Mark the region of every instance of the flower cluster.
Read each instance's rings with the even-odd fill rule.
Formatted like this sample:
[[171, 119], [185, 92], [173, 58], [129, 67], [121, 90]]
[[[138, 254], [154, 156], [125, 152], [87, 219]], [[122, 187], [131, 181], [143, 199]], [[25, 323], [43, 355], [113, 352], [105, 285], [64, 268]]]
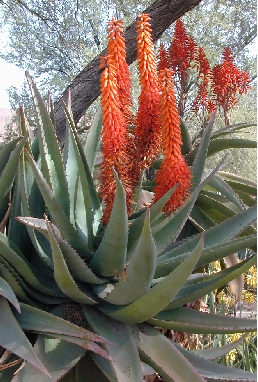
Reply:
[[102, 221], [104, 224], [108, 222], [111, 212], [114, 200], [116, 186], [113, 171], [115, 169], [124, 186], [127, 198], [128, 213], [130, 213], [130, 207], [132, 195], [132, 189], [130, 179], [128, 179], [127, 168], [129, 162], [126, 150], [127, 140], [127, 131], [126, 120], [121, 109], [121, 103], [119, 97], [116, 73], [116, 69], [111, 56], [101, 57], [100, 69], [104, 68], [100, 76], [100, 83], [103, 127], [102, 134], [102, 145], [103, 161], [101, 167], [101, 187], [100, 192], [105, 205]]
[[224, 51], [222, 57], [222, 63], [214, 66], [212, 73], [212, 90], [215, 95], [217, 105], [223, 109], [224, 113], [225, 120], [225, 124], [229, 125], [228, 112], [238, 101], [237, 95], [240, 94], [246, 93], [250, 86], [250, 79], [248, 75], [245, 71], [241, 71], [236, 67], [230, 48], [226, 47]]
[[150, 22], [150, 18], [148, 14], [142, 14], [138, 16], [137, 25], [137, 53], [139, 76], [141, 91], [139, 98], [139, 105], [137, 117], [137, 125], [135, 131], [135, 138], [137, 150], [136, 160], [140, 162], [143, 169], [149, 166], [152, 160], [156, 157], [160, 150], [161, 135], [160, 122], [159, 89], [158, 75], [153, 40], [151, 34], [152, 31]]
[[179, 185], [165, 206], [163, 210], [165, 214], [169, 214], [174, 211], [179, 207], [183, 205], [184, 201], [188, 196], [191, 185], [191, 172], [181, 152], [182, 141], [181, 136], [180, 121], [178, 113], [173, 85], [172, 72], [168, 69], [160, 70], [160, 84], [161, 92], [160, 105], [161, 113], [162, 135], [162, 143], [164, 159], [160, 168], [157, 172], [155, 181], [157, 185], [154, 191], [155, 193], [155, 201], [159, 199], [170, 189], [178, 183]]
[[[158, 73], [153, 41], [151, 36], [152, 32], [149, 15], [142, 14], [138, 16], [137, 27], [137, 54], [140, 86], [141, 90], [138, 111], [135, 119], [130, 112], [131, 100], [131, 86], [128, 66], [126, 62], [125, 45], [122, 22], [113, 20], [108, 25], [108, 55], [101, 59], [100, 69], [103, 69], [100, 78], [101, 97], [103, 120], [102, 145], [103, 161], [101, 167], [101, 194], [104, 204], [104, 213], [102, 221], [105, 225], [108, 222], [114, 201], [115, 189], [115, 183], [112, 169], [116, 170], [126, 192], [128, 215], [131, 211], [132, 200], [134, 191], [140, 179], [141, 172], [148, 167], [161, 151], [161, 141], [164, 158], [164, 162], [156, 178], [157, 186], [155, 190], [157, 200], [177, 183], [181, 183], [178, 188], [164, 208], [164, 213], [169, 214], [181, 206], [188, 195], [191, 184], [191, 173], [181, 153], [181, 134], [179, 117], [174, 94], [171, 70], [164, 69], [160, 70], [160, 79]], [[133, 131], [128, 128], [131, 124], [135, 124]]]

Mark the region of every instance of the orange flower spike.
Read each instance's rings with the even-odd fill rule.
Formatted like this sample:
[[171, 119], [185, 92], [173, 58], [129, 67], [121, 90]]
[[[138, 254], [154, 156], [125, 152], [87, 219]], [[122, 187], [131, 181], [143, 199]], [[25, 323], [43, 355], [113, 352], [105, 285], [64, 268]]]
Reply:
[[104, 202], [104, 210], [102, 220], [103, 224], [107, 224], [112, 210], [116, 188], [115, 181], [112, 169], [114, 168], [117, 172], [119, 177], [122, 182], [125, 189], [127, 200], [128, 213], [131, 213], [130, 208], [132, 196], [132, 188], [129, 181], [127, 172], [128, 158], [126, 153], [127, 135], [127, 130], [125, 118], [120, 108], [120, 104], [116, 76], [116, 70], [111, 56], [101, 57], [100, 68], [104, 68], [100, 76], [101, 103], [102, 105], [102, 122], [103, 126], [102, 135], [102, 146], [103, 160], [101, 166], [101, 183], [100, 190], [101, 196]]
[[180, 184], [164, 207], [163, 212], [168, 215], [184, 204], [185, 199], [188, 197], [191, 183], [192, 174], [184, 158], [181, 153], [182, 140], [181, 135], [180, 122], [174, 90], [171, 70], [166, 69], [160, 71], [160, 80], [161, 94], [160, 105], [161, 113], [162, 135], [162, 144], [164, 159], [162, 163], [161, 168], [157, 171], [155, 180], [156, 186], [154, 190], [155, 196], [154, 201], [158, 200], [170, 189], [178, 183]]
[[131, 87], [130, 74], [129, 67], [126, 61], [126, 50], [124, 34], [123, 27], [123, 22], [120, 20], [116, 20], [113, 18], [108, 24], [108, 43], [107, 47], [108, 55], [113, 56], [113, 63], [116, 69], [117, 85], [121, 108], [122, 111], [129, 125], [131, 123], [133, 118], [130, 109], [132, 105], [131, 92]]
[[139, 98], [139, 105], [137, 119], [137, 126], [135, 130], [136, 144], [138, 152], [137, 160], [141, 163], [142, 169], [148, 167], [159, 152], [161, 139], [160, 119], [159, 100], [159, 89], [156, 60], [153, 41], [151, 35], [152, 31], [150, 22], [150, 18], [148, 14], [142, 14], [138, 16], [137, 27], [137, 57], [138, 61], [139, 77], [141, 88], [141, 92]]
[[164, 44], [162, 44], [160, 45], [159, 54], [158, 71], [159, 72], [163, 69], [169, 69], [170, 65], [169, 58], [169, 56], [166, 50], [165, 49]]

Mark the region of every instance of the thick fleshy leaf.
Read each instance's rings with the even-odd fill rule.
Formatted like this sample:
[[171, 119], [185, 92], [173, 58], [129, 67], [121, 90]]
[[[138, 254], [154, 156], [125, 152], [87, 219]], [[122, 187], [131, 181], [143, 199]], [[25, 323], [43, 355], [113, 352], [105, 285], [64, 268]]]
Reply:
[[19, 137], [13, 139], [9, 142], [3, 145], [3, 147], [1, 147], [0, 154], [0, 177], [9, 159], [17, 144], [22, 138], [23, 137]]
[[51, 246], [54, 265], [54, 277], [58, 285], [63, 292], [70, 298], [75, 301], [85, 304], [96, 304], [97, 300], [94, 298], [94, 294], [89, 290], [83, 292], [78, 286], [72, 276], [69, 270], [59, 245], [56, 238], [53, 227], [52, 227], [51, 223], [46, 221], [48, 230], [49, 239]]
[[213, 176], [217, 173], [221, 166], [223, 166], [224, 160], [215, 168], [215, 169], [208, 173], [204, 179], [194, 190], [181, 208], [180, 208], [173, 214], [169, 217], [165, 218], [158, 226], [153, 229], [153, 236], [155, 241], [158, 254], [161, 254], [165, 249], [169, 247], [170, 243], [174, 242], [183, 228], [188, 218], [195, 203], [197, 197], [199, 193], [202, 189]]
[[1, 296], [9, 300], [10, 303], [16, 308], [19, 313], [20, 311], [20, 305], [15, 294], [12, 289], [6, 281], [1, 277], [0, 278], [0, 296]]
[[[106, 301], [116, 305], [125, 305], [134, 301], [148, 291], [151, 285], [155, 271], [156, 259], [156, 250], [154, 241], [150, 230], [149, 211], [148, 211], [142, 231], [137, 245], [130, 258], [130, 261], [125, 270], [125, 275], [121, 277], [117, 284], [115, 284], [114, 289], [103, 299]], [[103, 289], [99, 286], [94, 288], [94, 291], [98, 293]]]
[[248, 382], [253, 382], [257, 381], [257, 377], [255, 374], [231, 367], [224, 366], [198, 356], [180, 346], [179, 344], [174, 343], [174, 345], [205, 379], [205, 381], [212, 382], [243, 382], [243, 381]]
[[40, 137], [39, 143], [40, 149], [42, 168], [44, 176], [48, 181], [56, 198], [57, 198], [66, 216], [69, 216], [69, 197], [67, 181], [66, 180], [64, 168], [60, 150], [54, 129], [54, 127], [46, 106], [31, 76], [26, 71], [26, 76], [33, 96], [35, 113]]
[[0, 297], [1, 324], [0, 327], [0, 344], [3, 348], [7, 349], [17, 355], [31, 364], [37, 368], [42, 373], [49, 375], [48, 371], [46, 369], [36, 354], [27, 338], [16, 320], [10, 308], [8, 303], [4, 297]]
[[[128, 243], [127, 254], [128, 252], [129, 254], [133, 247], [137, 242], [141, 234], [144, 223], [146, 212], [144, 212], [138, 217], [132, 220], [131, 224], [129, 226]], [[162, 209], [171, 196], [178, 186], [179, 185], [177, 185], [172, 188], [157, 201], [153, 204], [150, 207], [150, 220], [151, 224], [154, 219], [155, 219]], [[129, 258], [128, 254], [127, 255]]]
[[96, 112], [91, 126], [87, 135], [86, 143], [84, 149], [85, 154], [89, 168], [89, 169], [92, 175], [93, 173], [96, 157], [99, 147], [100, 141], [100, 135], [102, 127], [102, 113], [101, 104], [99, 104], [99, 105]]
[[176, 269], [151, 288], [150, 290], [135, 301], [126, 306], [115, 309], [114, 306], [105, 306], [100, 305], [100, 309], [113, 318], [120, 321], [132, 324], [142, 322], [154, 316], [164, 309], [176, 295], [180, 290], [194, 269], [202, 251], [203, 245], [203, 237], [202, 237], [194, 250], [183, 263], [179, 265]]
[[179, 292], [171, 303], [169, 303], [166, 309], [171, 309], [182, 306], [187, 303], [204, 296], [209, 293], [225, 285], [230, 281], [242, 274], [248, 271], [252, 266], [256, 264], [257, 256], [253, 256], [250, 260], [247, 259], [236, 265], [218, 272], [205, 276], [200, 276], [186, 282], [182, 289]]
[[212, 140], [222, 136], [234, 133], [239, 133], [239, 129], [240, 130], [252, 127], [257, 127], [257, 124], [255, 123], [237, 123], [239, 124], [230, 125], [216, 130], [212, 132], [211, 139]]
[[71, 336], [85, 339], [106, 344], [112, 344], [107, 340], [90, 331], [78, 326], [55, 315], [34, 307], [27, 304], [21, 303], [21, 314], [14, 313], [17, 320], [22, 329], [27, 331], [31, 331], [39, 333], [50, 333], [56, 335], [58, 334]]
[[[0, 179], [0, 201], [2, 201], [9, 191], [13, 182], [14, 178], [17, 168], [22, 149], [24, 145], [27, 138], [27, 136], [25, 136], [19, 141], [18, 142], [16, 146], [10, 155], [6, 164], [2, 171]], [[4, 149], [4, 153], [5, 155], [5, 151]]]
[[167, 310], [159, 313], [155, 318], [148, 320], [148, 323], [156, 327], [159, 327], [191, 333], [205, 334], [226, 333], [239, 333], [255, 331], [257, 330], [256, 320], [252, 319], [232, 317], [203, 312], [185, 308], [176, 308], [171, 310]]
[[209, 181], [209, 185], [215, 188], [220, 193], [226, 197], [233, 203], [241, 210], [243, 209], [243, 203], [236, 192], [220, 177], [220, 176], [216, 175]]
[[[68, 109], [64, 103], [63, 104], [68, 124], [71, 143], [74, 152], [74, 156], [73, 161], [75, 158], [78, 168], [78, 173], [79, 179], [78, 186], [81, 186], [77, 190], [77, 198], [80, 196], [84, 201], [84, 208], [86, 212], [87, 226], [88, 231], [91, 232], [92, 227], [95, 235], [101, 218], [101, 207], [99, 198], [97, 193], [95, 187], [88, 164], [81, 143], [77, 134], [77, 131]], [[75, 203], [76, 214], [80, 214], [82, 209], [80, 204]], [[90, 236], [88, 239], [91, 240]], [[93, 220], [91, 223], [91, 219]]]
[[[219, 139], [214, 139], [210, 141], [208, 150], [207, 154], [207, 158], [208, 157], [222, 151], [232, 148], [257, 148], [257, 142], [252, 140], [236, 138], [221, 138]], [[197, 150], [197, 149], [194, 149], [191, 153], [192, 156]]]
[[73, 344], [67, 342], [59, 339], [54, 339], [43, 335], [39, 335], [35, 344], [34, 347], [36, 353], [40, 358], [45, 366], [48, 370], [51, 378], [44, 376], [34, 367], [28, 364], [25, 365], [15, 376], [11, 382], [21, 382], [25, 381], [36, 382], [55, 382], [57, 381], [76, 365], [78, 361], [82, 358], [86, 351], [83, 347]]
[[106, 348], [111, 357], [111, 361], [109, 361], [110, 366], [115, 374], [118, 382], [123, 382], [142, 382], [141, 367], [138, 351], [132, 334], [130, 326], [127, 325], [120, 322], [115, 321], [103, 314], [93, 307], [82, 306], [83, 311], [87, 321], [94, 331], [96, 333], [112, 342], [116, 346], [109, 345], [105, 345]]
[[[209, 247], [205, 247], [197, 264], [195, 268], [199, 268], [201, 266], [206, 265], [212, 262], [223, 258], [233, 253], [256, 245], [257, 240], [257, 236], [255, 233], [254, 235], [246, 236], [225, 241], [216, 245], [213, 245]], [[189, 255], [189, 249], [183, 248], [187, 251], [181, 255], [174, 256], [174, 251], [168, 252], [162, 257], [158, 258], [157, 263], [155, 274], [155, 278], [164, 277], [174, 269]], [[198, 236], [194, 239], [198, 240]]]
[[40, 279], [38, 274], [38, 270], [34, 269], [15, 245], [12, 241], [0, 232], [0, 255], [6, 259], [9, 263], [24, 279], [30, 285], [37, 291], [51, 295], [60, 297], [64, 295], [58, 289], [54, 283], [51, 283], [51, 287], [43, 285]]
[[254, 182], [241, 176], [222, 171], [220, 171], [218, 175], [223, 179], [236, 191], [241, 191], [249, 193], [251, 195], [256, 196], [257, 194], [257, 184]]
[[55, 197], [52, 191], [47, 182], [44, 178], [41, 172], [34, 161], [27, 152], [26, 156], [31, 166], [34, 175], [42, 195], [45, 201], [47, 207], [54, 221], [61, 233], [64, 237], [81, 255], [87, 259], [91, 259], [92, 254], [87, 247], [87, 244], [83, 242], [81, 238], [62, 209], [58, 201]]
[[193, 382], [205, 382], [205, 379], [200, 375], [196, 369], [181, 353], [170, 340], [157, 330], [146, 324], [136, 325], [135, 336], [135, 340], [139, 349], [141, 359], [155, 369], [158, 374], [163, 377], [166, 381], [171, 382], [175, 381], [180, 382], [190, 381]]
[[[215, 111], [212, 116], [207, 127], [206, 127], [202, 138], [198, 147], [198, 151], [195, 155], [194, 150], [187, 155], [189, 156], [186, 156], [188, 163], [191, 158], [194, 157], [194, 159], [193, 163], [191, 167], [191, 171], [193, 175], [192, 183], [192, 187], [193, 189], [197, 187], [201, 181], [203, 172], [204, 171], [205, 161], [207, 154], [210, 141], [211, 132], [216, 118], [217, 116], [217, 111]], [[193, 155], [191, 154], [194, 153]]]
[[219, 358], [228, 353], [232, 350], [238, 347], [242, 342], [248, 335], [248, 333], [239, 338], [238, 340], [231, 343], [229, 343], [223, 346], [220, 346], [202, 349], [193, 350], [192, 353], [203, 358], [211, 360], [215, 360], [215, 359]]
[[[96, 276], [93, 272], [79, 255], [66, 241], [62, 239], [61, 235], [57, 228], [52, 224], [52, 227], [56, 235], [56, 239], [69, 269], [76, 279], [83, 282], [94, 284], [100, 284], [104, 283], [107, 279], [102, 279]], [[18, 220], [23, 223], [32, 228], [36, 229], [49, 239], [47, 226], [45, 220], [29, 217], [17, 217]]]
[[126, 263], [126, 255], [128, 236], [128, 222], [126, 200], [125, 193], [122, 184], [118, 178], [118, 177], [114, 170], [114, 174], [116, 181], [116, 193], [110, 219], [105, 230], [105, 232], [101, 242], [90, 263], [90, 265], [96, 273], [102, 276], [118, 276], [124, 270]]
[[[233, 238], [238, 236], [257, 219], [257, 211], [256, 207], [251, 207], [246, 210], [241, 212], [217, 225], [204, 232], [204, 248], [205, 248], [221, 243], [225, 242]], [[171, 244], [167, 249], [172, 252], [167, 252], [160, 256], [157, 262], [162, 261], [169, 258], [186, 253], [192, 250], [202, 234], [198, 234], [197, 237], [193, 237], [187, 238], [181, 241]]]

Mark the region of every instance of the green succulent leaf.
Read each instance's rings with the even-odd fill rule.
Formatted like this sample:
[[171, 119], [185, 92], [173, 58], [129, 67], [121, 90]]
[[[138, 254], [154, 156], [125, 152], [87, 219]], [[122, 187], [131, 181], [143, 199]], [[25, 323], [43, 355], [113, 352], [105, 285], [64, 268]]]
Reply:
[[[75, 211], [76, 221], [83, 211], [84, 213], [83, 215], [84, 217], [86, 212], [86, 222], [87, 226], [88, 238], [91, 245], [91, 238], [90, 234], [92, 230], [92, 224], [93, 226], [93, 233], [95, 234], [99, 225], [101, 217], [101, 210], [100, 201], [97, 193], [95, 187], [87, 161], [81, 144], [77, 134], [76, 128], [73, 121], [72, 117], [68, 109], [64, 103], [63, 104], [68, 124], [68, 132], [70, 136], [70, 145], [73, 151], [73, 154], [70, 161], [75, 161], [78, 168], [78, 178], [77, 191], [76, 199], [81, 198], [84, 208], [81, 208], [81, 204], [75, 200]], [[85, 225], [84, 221], [78, 222], [83, 228], [82, 224]]]
[[[0, 179], [0, 200], [2, 203], [2, 201], [9, 191], [12, 185], [16, 172], [20, 156], [24, 145], [27, 138], [27, 135], [20, 140], [16, 142], [18, 142], [16, 146], [10, 155], [7, 162], [2, 171]], [[3, 157], [6, 158], [7, 156], [6, 150], [4, 149]]]
[[34, 346], [35, 352], [42, 361], [42, 362], [48, 370], [50, 376], [48, 378], [41, 373], [34, 367], [29, 364], [27, 364], [17, 373], [15, 382], [29, 381], [32, 382], [53, 382], [57, 381], [76, 365], [78, 361], [82, 358], [86, 351], [84, 348], [75, 344], [69, 343], [66, 341], [54, 338], [49, 337], [44, 335], [39, 335], [36, 342]]
[[218, 129], [213, 132], [211, 136], [211, 140], [216, 139], [219, 137], [227, 135], [233, 133], [239, 133], [239, 130], [242, 130], [251, 127], [255, 127], [258, 125], [255, 123], [237, 123], [237, 124], [226, 126], [222, 128]]
[[169, 248], [171, 244], [175, 241], [181, 231], [189, 216], [195, 204], [194, 204], [199, 193], [207, 183], [218, 171], [225, 161], [223, 160], [215, 169], [208, 173], [204, 179], [193, 191], [185, 202], [183, 206], [170, 216], [163, 219], [160, 224], [153, 229], [153, 236], [155, 241], [158, 254], [161, 254], [164, 250]]
[[149, 320], [147, 322], [156, 327], [160, 327], [172, 330], [176, 330], [184, 332], [203, 334], [228, 333], [239, 333], [255, 331], [257, 330], [256, 320], [252, 319], [232, 317], [203, 312], [185, 308], [176, 308], [171, 310], [167, 310], [159, 313], [155, 318]]
[[68, 187], [61, 154], [51, 118], [49, 114], [46, 106], [31, 76], [26, 71], [26, 75], [34, 100], [34, 106], [38, 128], [40, 137], [39, 142], [42, 171], [49, 184], [52, 189], [55, 196], [58, 200], [66, 216], [69, 216], [69, 198]]
[[0, 278], [0, 296], [4, 297], [5, 298], [16, 308], [19, 313], [20, 311], [20, 305], [15, 294], [12, 289], [6, 281], [1, 277]]
[[194, 160], [191, 169], [193, 176], [192, 183], [192, 187], [193, 189], [197, 187], [200, 183], [202, 178], [202, 176], [204, 169], [205, 163], [205, 159], [206, 159], [209, 146], [212, 129], [214, 125], [215, 120], [217, 116], [218, 111], [215, 111], [212, 116], [209, 122], [209, 123], [205, 129], [203, 136], [198, 146], [198, 149], [196, 154], [193, 149], [186, 157], [188, 162], [192, 163], [192, 157], [194, 157]]
[[[142, 231], [136, 247], [131, 256], [129, 264], [126, 266], [125, 275], [120, 277], [120, 279], [116, 285], [115, 283], [114, 289], [103, 299], [108, 302], [117, 305], [125, 305], [132, 302], [148, 291], [151, 285], [155, 271], [156, 259], [156, 250], [155, 245], [150, 228], [150, 222], [149, 211], [148, 209]], [[102, 286], [94, 288], [95, 292], [99, 292]]]
[[93, 307], [82, 306], [83, 311], [87, 321], [94, 331], [96, 333], [112, 342], [116, 346], [109, 345], [105, 345], [111, 357], [110, 366], [119, 382], [129, 382], [133, 381], [138, 382], [142, 382], [141, 366], [137, 348], [131, 330], [130, 326], [112, 319], [103, 314]]
[[91, 259], [92, 254], [87, 247], [87, 243], [84, 243], [79, 235], [62, 209], [62, 208], [58, 201], [55, 197], [52, 191], [47, 182], [44, 178], [41, 172], [34, 161], [27, 152], [26, 156], [29, 162], [39, 188], [44, 199], [47, 207], [55, 223], [58, 227], [61, 233], [64, 237], [75, 249], [79, 251], [81, 255], [87, 259]]
[[[17, 320], [22, 329], [26, 331], [30, 331], [40, 333], [47, 333], [55, 335], [60, 334], [84, 339], [105, 344], [111, 344], [111, 342], [90, 331], [80, 327], [53, 314], [24, 303], [21, 303], [21, 314], [14, 313]], [[60, 305], [60, 307], [64, 307], [64, 305]]]
[[[56, 239], [69, 269], [76, 279], [80, 281], [92, 284], [100, 284], [104, 283], [107, 279], [102, 279], [96, 276], [80, 256], [66, 241], [62, 239], [61, 235], [57, 228], [52, 224], [52, 228], [53, 228], [56, 235]], [[49, 238], [48, 232], [47, 225], [45, 220], [29, 217], [17, 217], [18, 220], [23, 223], [27, 226], [37, 230], [48, 238]]]
[[146, 293], [130, 304], [124, 307], [120, 307], [116, 309], [113, 307], [100, 305], [100, 309], [113, 318], [120, 321], [132, 324], [142, 322], [154, 316], [164, 309], [176, 295], [180, 290], [194, 269], [203, 249], [203, 238], [202, 236], [194, 250], [183, 263], [178, 266], [175, 270], [156, 284]]
[[[207, 248], [217, 244], [225, 242], [233, 238], [238, 236], [257, 219], [257, 211], [256, 207], [251, 207], [241, 212], [209, 229], [204, 232], [204, 248]], [[200, 238], [201, 234], [173, 243], [166, 249], [169, 250], [158, 258], [157, 262], [162, 262], [162, 261], [178, 255], [192, 251], [197, 242]]]
[[236, 192], [241, 191], [241, 192], [250, 193], [248, 194], [256, 197], [257, 193], [257, 184], [254, 182], [237, 175], [222, 171], [221, 170], [218, 174], [221, 178], [225, 180]]
[[191, 352], [195, 355], [199, 356], [206, 359], [213, 360], [219, 358], [228, 353], [239, 346], [248, 335], [248, 333], [244, 334], [246, 335], [241, 336], [238, 340], [231, 343], [229, 343], [223, 346], [220, 346], [202, 349], [192, 350]]
[[93, 174], [94, 166], [99, 147], [100, 141], [100, 135], [102, 127], [102, 113], [101, 104], [99, 104], [99, 105], [96, 112], [91, 126], [87, 135], [86, 143], [84, 149], [84, 151], [89, 168], [89, 169], [92, 175]]
[[199, 374], [194, 365], [192, 365], [169, 339], [157, 330], [146, 324], [136, 325], [135, 336], [135, 340], [139, 349], [139, 353], [142, 360], [156, 370], [156, 372], [168, 382], [172, 382], [176, 381], [181, 382], [187, 381], [198, 382], [205, 382], [205, 379]]
[[3, 348], [7, 349], [17, 355], [31, 364], [41, 372], [48, 376], [50, 375], [42, 363], [33, 349], [32, 346], [23, 332], [21, 328], [18, 324], [10, 308], [8, 303], [4, 297], [0, 297], [1, 324], [0, 327], [0, 344]]
[[126, 254], [128, 238], [128, 221], [126, 201], [126, 196], [122, 184], [118, 178], [118, 177], [114, 170], [114, 174], [116, 182], [116, 193], [110, 219], [106, 227], [104, 235], [101, 242], [90, 263], [90, 267], [99, 275], [107, 277], [118, 276], [124, 270], [126, 263]]
[[[223, 258], [246, 248], [250, 248], [256, 245], [257, 239], [257, 235], [253, 233], [253, 235], [237, 238], [220, 243], [209, 247], [205, 247], [197, 264], [196, 267], [197, 268]], [[174, 256], [172, 251], [163, 255], [165, 256], [158, 258], [157, 265], [155, 273], [155, 278], [164, 277], [174, 269], [188, 256], [189, 252], [187, 252], [181, 255]], [[196, 236], [196, 241], [198, 238]]]
[[[127, 260], [129, 256], [129, 255], [132, 250], [132, 249], [136, 244], [139, 239], [144, 223], [146, 216], [146, 211], [145, 211], [138, 217], [132, 220], [131, 224], [129, 226], [128, 242], [127, 255]], [[166, 193], [157, 201], [151, 205], [149, 209], [150, 211], [150, 223], [152, 223], [159, 214], [162, 209], [167, 202], [178, 186], [178, 183], [177, 185], [173, 187]]]
[[48, 232], [49, 239], [51, 246], [54, 265], [54, 277], [58, 285], [63, 292], [69, 297], [75, 301], [82, 303], [89, 304], [96, 304], [97, 300], [94, 298], [94, 294], [89, 290], [83, 292], [78, 286], [72, 276], [69, 270], [65, 260], [61, 249], [56, 238], [56, 235], [52, 226], [50, 222], [46, 221]]
[[241, 210], [243, 209], [243, 202], [240, 198], [239, 196], [220, 176], [216, 175], [209, 181], [209, 185], [226, 197], [230, 201], [233, 203]]
[[224, 138], [219, 138], [221, 139], [217, 139], [211, 140], [208, 151], [208, 156], [214, 155], [215, 154], [221, 151], [223, 151], [230, 148], [257, 148], [257, 142], [252, 140], [236, 138], [235, 139], [231, 138], [228, 139]]
[[189, 351], [188, 351], [179, 345], [174, 342], [174, 345], [205, 379], [205, 381], [212, 382], [218, 382], [222, 381], [223, 382], [244, 382], [242, 381], [249, 382], [253, 382], [258, 381], [255, 374], [231, 367], [224, 366], [198, 356]]
[[183, 287], [175, 297], [174, 300], [169, 303], [166, 309], [172, 309], [178, 307], [202, 297], [218, 288], [219, 288], [225, 285], [230, 281], [233, 280], [242, 274], [248, 271], [252, 266], [256, 264], [257, 257], [255, 254], [251, 259], [247, 259], [238, 264], [231, 267], [223, 270], [219, 272], [208, 275], [197, 277], [193, 279], [187, 281]]
[[22, 140], [22, 137], [18, 137], [13, 139], [12, 140], [1, 147], [0, 154], [0, 176], [2, 175], [3, 171], [9, 160], [18, 142]]

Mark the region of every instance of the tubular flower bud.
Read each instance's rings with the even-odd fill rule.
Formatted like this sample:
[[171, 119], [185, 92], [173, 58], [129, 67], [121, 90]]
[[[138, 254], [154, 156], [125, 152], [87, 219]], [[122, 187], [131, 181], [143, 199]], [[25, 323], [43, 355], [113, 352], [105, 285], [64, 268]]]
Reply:
[[191, 180], [192, 174], [184, 158], [181, 153], [182, 140], [181, 136], [180, 121], [176, 102], [171, 70], [166, 69], [160, 71], [160, 79], [161, 97], [160, 101], [162, 136], [162, 146], [164, 158], [160, 170], [157, 171], [156, 176], [156, 187], [154, 190], [155, 196], [154, 201], [158, 200], [170, 189], [178, 183], [180, 184], [164, 207], [163, 212], [168, 215], [184, 204], [184, 200], [188, 197], [191, 184]]
[[108, 55], [112, 56], [113, 64], [116, 70], [117, 86], [118, 93], [120, 102], [120, 106], [126, 120], [127, 124], [133, 124], [133, 116], [130, 110], [131, 105], [132, 107], [131, 91], [131, 87], [130, 74], [129, 67], [126, 61], [126, 50], [124, 34], [123, 29], [123, 22], [120, 20], [116, 20], [113, 18], [108, 24], [108, 43], [107, 47]]
[[131, 205], [132, 191], [131, 183], [127, 174], [128, 158], [126, 151], [127, 139], [127, 129], [125, 119], [120, 107], [116, 75], [116, 70], [113, 64], [112, 57], [107, 56], [101, 58], [100, 68], [104, 68], [100, 76], [100, 83], [103, 125], [102, 136], [102, 147], [103, 161], [101, 165], [101, 186], [100, 188], [101, 196], [104, 202], [104, 211], [102, 221], [105, 225], [108, 222], [113, 205], [115, 194], [116, 185], [113, 173], [113, 168], [116, 170], [125, 190], [127, 201], [128, 213], [131, 212], [130, 207]]
[[142, 14], [138, 16], [137, 27], [137, 52], [139, 76], [141, 91], [139, 98], [139, 106], [137, 118], [137, 125], [135, 131], [135, 138], [137, 150], [136, 160], [140, 162], [142, 169], [148, 167], [159, 152], [161, 139], [160, 117], [159, 102], [159, 88], [156, 61], [153, 40], [151, 36], [152, 31], [150, 23], [150, 18], [148, 14]]

